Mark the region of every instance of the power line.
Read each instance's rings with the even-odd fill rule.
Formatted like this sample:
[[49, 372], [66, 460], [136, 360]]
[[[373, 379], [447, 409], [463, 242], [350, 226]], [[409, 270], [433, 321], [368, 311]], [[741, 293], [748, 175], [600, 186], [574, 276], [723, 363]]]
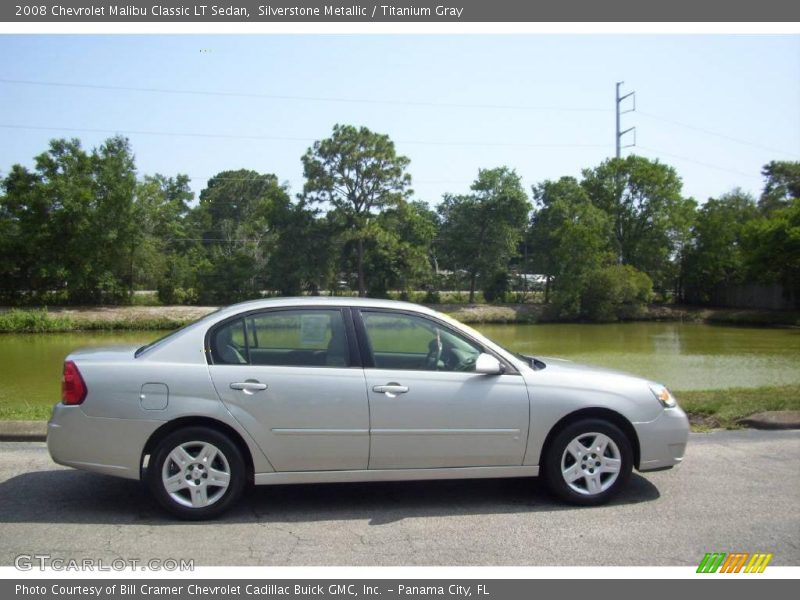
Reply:
[[704, 128], [692, 125], [672, 119], [663, 117], [639, 110], [638, 114], [652, 119], [662, 121], [667, 123], [713, 136], [740, 144], [787, 155], [795, 157], [800, 156], [797, 152], [789, 152], [745, 140]]
[[[129, 135], [146, 135], [170, 137], [182, 137], [228, 139], [236, 139], [303, 142], [311, 142], [318, 141], [314, 138], [308, 138], [280, 136], [212, 133], [186, 132], [174, 132], [139, 130], [116, 130], [95, 128], [61, 127], [22, 125], [0, 124], [0, 128], [21, 130], [66, 131], [72, 131], [88, 133], [98, 133], [114, 135], [122, 134]], [[513, 147], [534, 148], [604, 148], [608, 144], [549, 144], [502, 142], [459, 142], [415, 140], [396, 140], [398, 144], [416, 145], [447, 146]]]
[[199, 95], [225, 97], [234, 97], [297, 101], [373, 104], [379, 105], [412, 106], [431, 108], [497, 109], [502, 110], [559, 111], [567, 112], [608, 112], [609, 109], [585, 107], [542, 106], [524, 105], [484, 104], [455, 103], [355, 98], [284, 95], [246, 92], [234, 92], [203, 90], [186, 90], [167, 88], [157, 88], [59, 82], [12, 79], [0, 78], [0, 83], [71, 88], [80, 88], [100, 90], [188, 95]]
[[[254, 98], [293, 101], [302, 101], [373, 104], [379, 105], [412, 106], [435, 108], [494, 109], [503, 110], [557, 111], [568, 112], [611, 112], [604, 108], [549, 106], [489, 104], [452, 103], [424, 101], [411, 101], [378, 99], [285, 95], [245, 92], [233, 92], [206, 90], [187, 90], [167, 88], [156, 88], [45, 81], [0, 78], [0, 83], [22, 85], [93, 89], [98, 90], [209, 96]], [[738, 138], [722, 133], [644, 111], [638, 110], [639, 115], [741, 144], [791, 156], [798, 156], [798, 152], [789, 152]], [[617, 134], [622, 135], [631, 130], [627, 130]], [[632, 94], [619, 98], [620, 101]]]
[[702, 166], [750, 178], [761, 179], [761, 176], [746, 173], [737, 170], [708, 163], [680, 155], [674, 154], [664, 151], [639, 145], [638, 148], [647, 152], [672, 158], [681, 160]]

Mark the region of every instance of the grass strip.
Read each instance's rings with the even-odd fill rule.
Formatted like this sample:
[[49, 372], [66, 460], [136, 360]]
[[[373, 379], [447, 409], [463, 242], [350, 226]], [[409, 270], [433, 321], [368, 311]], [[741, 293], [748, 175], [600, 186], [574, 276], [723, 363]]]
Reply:
[[800, 410], [800, 385], [789, 386], [696, 391], [674, 392], [679, 404], [689, 416], [694, 430], [699, 431], [722, 427], [728, 429], [738, 428], [737, 420], [757, 413], [767, 411]]
[[174, 330], [196, 320], [195, 318], [180, 318], [165, 316], [107, 319], [76, 318], [71, 316], [50, 312], [46, 309], [37, 309], [27, 310], [13, 309], [9, 311], [0, 313], [0, 333], [48, 333], [82, 331], [109, 331]]
[[[138, 307], [103, 307], [105, 314], [101, 317], [96, 316], [93, 307], [75, 308], [68, 314], [43, 308], [0, 310], [0, 333], [33, 333], [87, 331], [106, 331], [169, 330], [178, 328], [195, 320], [205, 312], [201, 306], [192, 315], [183, 316], [179, 314], [192, 307], [180, 306], [166, 306], [148, 307], [151, 314], [132, 314]], [[715, 309], [670, 305], [652, 305], [633, 321], [677, 321], [729, 325], [764, 327], [800, 327], [800, 312], [791, 311]], [[499, 305], [485, 304], [463, 305], [442, 303], [429, 306], [467, 324], [520, 324], [573, 322], [557, 318], [548, 306], [540, 304], [509, 304]]]

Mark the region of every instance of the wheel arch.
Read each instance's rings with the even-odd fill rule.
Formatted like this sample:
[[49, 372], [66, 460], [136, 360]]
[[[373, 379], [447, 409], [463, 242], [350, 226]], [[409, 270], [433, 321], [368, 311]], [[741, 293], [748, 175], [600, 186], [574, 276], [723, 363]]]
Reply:
[[210, 417], [196, 416], [184, 416], [166, 422], [150, 435], [144, 447], [140, 459], [140, 479], [145, 480], [145, 457], [151, 455], [158, 443], [173, 432], [187, 427], [198, 426], [207, 427], [227, 436], [238, 448], [245, 462], [247, 481], [252, 483], [254, 476], [254, 464], [252, 454], [247, 444], [240, 434], [235, 429], [223, 422]]
[[562, 417], [549, 431], [542, 446], [539, 464], [542, 465], [553, 441], [563, 429], [575, 422], [587, 419], [600, 419], [608, 421], [618, 427], [626, 436], [630, 442], [633, 453], [633, 464], [638, 470], [640, 462], [640, 446], [638, 436], [631, 422], [618, 412], [604, 407], [591, 407], [577, 410]]

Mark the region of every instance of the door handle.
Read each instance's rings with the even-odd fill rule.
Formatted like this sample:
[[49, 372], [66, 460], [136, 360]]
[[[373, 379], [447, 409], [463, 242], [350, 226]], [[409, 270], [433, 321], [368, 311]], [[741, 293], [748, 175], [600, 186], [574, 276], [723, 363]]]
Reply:
[[410, 390], [408, 387], [393, 382], [385, 385], [377, 385], [372, 388], [374, 392], [379, 393], [385, 393], [388, 397], [393, 398], [400, 394], [406, 393]]
[[266, 390], [268, 387], [268, 385], [254, 380], [248, 380], [244, 382], [238, 382], [230, 383], [230, 388], [236, 390], [240, 390], [247, 394], [253, 394], [256, 392]]

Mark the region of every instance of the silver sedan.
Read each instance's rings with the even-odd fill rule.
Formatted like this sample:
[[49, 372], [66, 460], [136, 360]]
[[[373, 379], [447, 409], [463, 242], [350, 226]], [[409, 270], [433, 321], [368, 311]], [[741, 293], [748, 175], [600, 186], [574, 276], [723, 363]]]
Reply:
[[55, 406], [48, 428], [48, 448], [55, 462], [85, 470], [146, 481], [158, 501], [176, 516], [192, 519], [216, 517], [237, 500], [247, 483], [270, 484], [543, 476], [553, 493], [567, 502], [589, 506], [606, 502], [623, 487], [633, 467], [643, 471], [667, 469], [682, 462], [688, 436], [688, 419], [665, 386], [630, 375], [575, 364], [569, 361], [528, 357], [510, 352], [468, 327], [425, 307], [400, 302], [347, 298], [296, 298], [253, 301], [224, 308], [147, 346], [86, 349], [70, 354], [65, 361], [61, 402]]

